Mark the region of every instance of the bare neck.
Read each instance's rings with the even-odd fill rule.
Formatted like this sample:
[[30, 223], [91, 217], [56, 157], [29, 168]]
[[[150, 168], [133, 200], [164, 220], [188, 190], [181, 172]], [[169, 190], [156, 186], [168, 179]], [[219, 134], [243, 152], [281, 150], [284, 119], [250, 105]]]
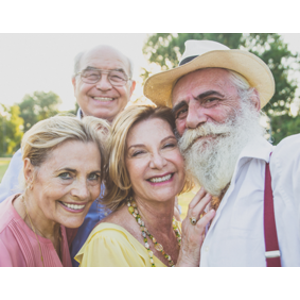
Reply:
[[133, 198], [137, 204], [139, 213], [146, 226], [150, 232], [159, 232], [169, 234], [172, 230], [172, 221], [174, 214], [174, 209], [175, 199], [171, 199], [167, 201], [162, 202], [156, 201], [144, 201], [137, 196]]
[[24, 194], [16, 199], [13, 204], [16, 210], [21, 217], [32, 231], [34, 231], [40, 236], [44, 237], [53, 241], [60, 237], [60, 224], [48, 219], [43, 213], [30, 193], [26, 193], [30, 195], [24, 195]]

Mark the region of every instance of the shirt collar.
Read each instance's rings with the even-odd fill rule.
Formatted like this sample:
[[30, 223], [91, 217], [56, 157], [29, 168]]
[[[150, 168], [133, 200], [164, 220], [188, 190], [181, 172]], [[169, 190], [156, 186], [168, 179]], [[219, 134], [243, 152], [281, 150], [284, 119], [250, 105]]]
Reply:
[[261, 136], [257, 136], [249, 141], [244, 148], [241, 153], [238, 160], [239, 161], [243, 158], [254, 158], [258, 159], [263, 160], [268, 163], [269, 161], [270, 152], [274, 149], [274, 146], [269, 143], [265, 138]]

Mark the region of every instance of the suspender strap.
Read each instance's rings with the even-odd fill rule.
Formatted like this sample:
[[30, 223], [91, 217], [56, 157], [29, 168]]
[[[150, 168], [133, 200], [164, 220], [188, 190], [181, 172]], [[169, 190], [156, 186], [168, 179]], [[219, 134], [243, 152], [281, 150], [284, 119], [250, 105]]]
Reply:
[[269, 167], [269, 163], [267, 163], [265, 173], [265, 180], [264, 203], [264, 226], [265, 246], [266, 252], [265, 252], [267, 267], [281, 267], [280, 253], [277, 235], [275, 219], [274, 210], [273, 196], [271, 184], [271, 176]]

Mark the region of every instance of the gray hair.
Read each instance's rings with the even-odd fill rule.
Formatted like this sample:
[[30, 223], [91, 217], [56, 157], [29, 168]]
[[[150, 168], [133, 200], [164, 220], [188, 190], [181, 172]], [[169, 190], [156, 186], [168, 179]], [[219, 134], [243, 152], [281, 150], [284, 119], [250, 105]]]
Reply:
[[[87, 51], [81, 51], [83, 52], [79, 52], [74, 58], [74, 62], [73, 77], [77, 76], [76, 75], [80, 70], [80, 63], [83, 56], [86, 52]], [[129, 65], [129, 73], [128, 75], [130, 79], [132, 79], [133, 73], [133, 63], [130, 58], [123, 54], [127, 60]]]
[[231, 83], [235, 86], [237, 90], [239, 95], [242, 102], [249, 102], [253, 97], [257, 97], [257, 95], [255, 93], [255, 88], [250, 86], [249, 82], [240, 74], [234, 71], [227, 69], [226, 70], [228, 71], [229, 75], [229, 79]]
[[232, 70], [226, 69], [230, 75], [229, 78], [231, 82], [238, 90], [239, 91], [248, 91], [251, 87], [247, 80], [240, 74]]

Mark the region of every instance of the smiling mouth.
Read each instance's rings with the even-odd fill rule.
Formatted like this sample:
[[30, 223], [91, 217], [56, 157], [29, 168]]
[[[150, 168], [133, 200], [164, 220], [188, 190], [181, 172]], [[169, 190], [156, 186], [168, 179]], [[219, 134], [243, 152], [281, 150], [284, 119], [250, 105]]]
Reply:
[[159, 177], [154, 177], [147, 180], [153, 183], [164, 182], [169, 180], [173, 177], [174, 173], [170, 173], [172, 174], [169, 174], [165, 176]]
[[81, 205], [71, 204], [60, 201], [59, 201], [61, 204], [68, 208], [75, 210], [82, 210], [86, 205], [87, 204]]
[[111, 101], [115, 100], [115, 98], [101, 97], [92, 97], [93, 99], [98, 101], [105, 102]]

